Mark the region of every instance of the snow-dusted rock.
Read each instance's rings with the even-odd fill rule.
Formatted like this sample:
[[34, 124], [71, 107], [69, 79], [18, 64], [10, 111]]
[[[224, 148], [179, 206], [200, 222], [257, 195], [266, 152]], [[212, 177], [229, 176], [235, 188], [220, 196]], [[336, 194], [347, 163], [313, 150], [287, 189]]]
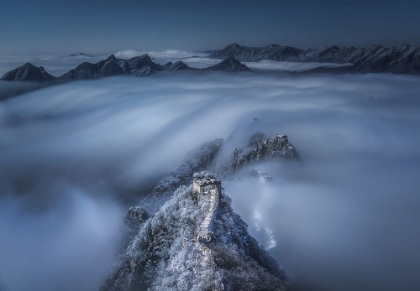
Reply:
[[141, 225], [140, 229], [121, 256], [113, 273], [102, 287], [100, 291], [127, 290], [266, 290], [292, 290], [279, 266], [247, 231], [247, 224], [232, 210], [229, 197], [224, 194], [220, 183], [215, 176], [207, 172], [195, 176], [193, 185], [183, 186], [177, 189], [170, 200], [166, 203]]
[[218, 172], [224, 177], [234, 173], [248, 165], [259, 161], [263, 161], [281, 159], [295, 160], [299, 159], [299, 155], [293, 145], [289, 141], [287, 135], [276, 135], [274, 138], [270, 139], [262, 133], [255, 133], [250, 139], [246, 147], [243, 149], [236, 148], [233, 153], [233, 157], [228, 161], [222, 164], [221, 168]]
[[248, 144], [242, 149], [237, 148], [227, 160], [220, 160], [223, 158], [219, 155], [223, 146], [223, 139], [217, 139], [211, 142], [207, 142], [191, 152], [185, 157], [184, 162], [171, 173], [159, 181], [150, 193], [143, 197], [140, 203], [141, 206], [152, 212], [163, 204], [172, 194], [178, 187], [189, 185], [192, 183], [194, 173], [206, 170], [211, 170], [217, 173], [220, 177], [227, 178], [246, 166], [251, 165], [259, 161], [278, 160], [298, 160], [299, 156], [295, 148], [289, 141], [287, 136], [282, 136], [278, 135], [274, 138], [270, 139], [261, 133], [257, 133], [250, 137]]

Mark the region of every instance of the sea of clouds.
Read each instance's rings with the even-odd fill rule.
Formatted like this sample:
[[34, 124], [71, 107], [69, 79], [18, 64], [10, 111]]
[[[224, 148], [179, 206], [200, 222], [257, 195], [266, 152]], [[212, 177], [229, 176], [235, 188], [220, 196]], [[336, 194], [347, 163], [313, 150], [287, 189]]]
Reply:
[[[224, 183], [225, 191], [233, 200], [233, 206], [249, 225], [252, 233], [262, 241], [261, 228], [269, 230], [271, 253], [296, 283], [308, 290], [414, 290], [420, 283], [418, 275], [420, 268], [419, 198], [420, 146], [420, 78], [386, 74], [288, 76], [283, 74], [161, 73], [146, 78], [114, 77], [91, 81], [80, 81], [42, 89], [0, 102], [0, 253], [0, 291], [27, 290], [97, 290], [110, 271], [119, 251], [121, 220], [127, 208], [139, 198], [135, 195], [143, 185], [171, 171], [180, 163], [187, 152], [206, 141], [239, 135], [237, 147], [257, 130], [272, 137], [276, 134], [287, 134], [301, 156], [301, 163], [258, 165], [259, 170], [273, 175], [273, 183], [259, 185], [244, 178]], [[247, 127], [255, 117], [260, 121], [256, 127]]]

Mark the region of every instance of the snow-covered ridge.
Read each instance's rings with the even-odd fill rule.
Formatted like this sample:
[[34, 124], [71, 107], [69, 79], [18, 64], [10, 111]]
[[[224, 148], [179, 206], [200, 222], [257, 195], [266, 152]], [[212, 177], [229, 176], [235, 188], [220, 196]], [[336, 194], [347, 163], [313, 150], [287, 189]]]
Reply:
[[218, 161], [224, 142], [221, 138], [205, 143], [188, 154], [183, 163], [169, 175], [158, 182], [149, 195], [142, 198], [138, 206], [130, 208], [125, 220], [127, 232], [124, 238], [124, 250], [112, 275], [100, 291], [127, 290], [290, 290], [290, 287], [274, 259], [269, 256], [256, 240], [249, 235], [246, 223], [231, 209], [229, 197], [224, 194], [221, 182], [211, 170], [218, 172], [224, 178], [232, 176], [235, 172], [256, 162], [267, 160], [298, 159], [297, 153], [286, 136], [278, 135], [271, 139], [260, 133], [252, 135], [244, 149], [236, 149], [231, 158], [226, 161]]
[[188, 185], [194, 182], [192, 178], [194, 173], [208, 170], [215, 172], [220, 178], [228, 178], [240, 170], [248, 166], [261, 161], [266, 161], [299, 160], [300, 158], [298, 153], [294, 146], [290, 143], [286, 135], [277, 135], [271, 139], [261, 133], [256, 133], [250, 137], [246, 146], [242, 148], [236, 148], [227, 159], [221, 157], [220, 155], [223, 149], [224, 139], [218, 139], [205, 143], [189, 153], [185, 158], [183, 163], [167, 176], [161, 179], [155, 186], [150, 193], [146, 193], [145, 197], [143, 196], [139, 206], [152, 211], [160, 207], [172, 194], [178, 187]]
[[247, 231], [247, 224], [232, 210], [229, 197], [224, 194], [220, 182], [214, 174], [207, 172], [203, 172], [195, 175], [194, 182], [187, 187], [179, 187], [170, 199], [148, 219], [142, 223], [137, 233], [121, 256], [113, 273], [100, 291], [123, 290], [291, 290], [291, 287], [278, 265]]

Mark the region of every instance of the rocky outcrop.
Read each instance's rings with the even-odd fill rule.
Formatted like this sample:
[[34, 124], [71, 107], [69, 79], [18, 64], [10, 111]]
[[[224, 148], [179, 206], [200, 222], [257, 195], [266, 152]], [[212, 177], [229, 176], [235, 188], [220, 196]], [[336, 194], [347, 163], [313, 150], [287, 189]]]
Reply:
[[31, 63], [27, 63], [15, 69], [8, 72], [2, 76], [0, 80], [7, 81], [36, 81], [41, 82], [46, 81], [50, 81], [55, 79], [55, 77], [54, 77], [45, 71], [44, 67], [41, 66], [37, 67], [31, 64]]
[[258, 162], [272, 160], [299, 160], [299, 155], [294, 147], [289, 141], [287, 137], [278, 135], [271, 139], [261, 133], [255, 133], [249, 140], [248, 144], [242, 149], [236, 148], [232, 154], [225, 160], [221, 158], [220, 154], [223, 148], [224, 139], [217, 139], [211, 142], [207, 142], [189, 153], [185, 158], [183, 163], [167, 176], [160, 180], [152, 190], [143, 197], [140, 205], [149, 211], [153, 211], [161, 206], [172, 194], [178, 187], [188, 185], [192, 183], [192, 175], [196, 172], [207, 170], [211, 170], [217, 173], [220, 177], [227, 178], [239, 171], [247, 166], [252, 165]]
[[300, 158], [296, 150], [289, 141], [287, 135], [276, 135], [274, 138], [270, 139], [260, 132], [251, 137], [246, 147], [243, 149], [235, 148], [232, 159], [222, 167], [221, 174], [225, 176], [235, 172], [248, 165], [259, 161], [263, 161], [281, 159], [289, 159], [296, 160]]
[[267, 252], [261, 248], [257, 241], [249, 235], [246, 223], [232, 210], [230, 198], [224, 194], [221, 185], [216, 176], [208, 172], [203, 172], [195, 175], [193, 185], [179, 187], [173, 194], [172, 198], [168, 201], [148, 219], [142, 223], [137, 233], [121, 256], [113, 273], [102, 287], [100, 291], [129, 290], [262, 290], [291, 290], [291, 286], [275, 260], [269, 256]]
[[[150, 193], [141, 199], [139, 205], [129, 209], [124, 222], [126, 232], [123, 239], [123, 252], [112, 275], [100, 291], [127, 290], [290, 290], [290, 286], [276, 263], [247, 232], [247, 226], [231, 208], [229, 199], [223, 192], [221, 183], [214, 174], [206, 171], [210, 169], [219, 172], [222, 177], [229, 178], [237, 171], [259, 161], [288, 159], [297, 160], [298, 155], [286, 136], [278, 135], [271, 140], [259, 132], [251, 137], [246, 147], [242, 149], [236, 149], [227, 162], [219, 161], [224, 143], [222, 139], [207, 142], [188, 154], [183, 163], [170, 174], [159, 181]], [[273, 178], [254, 170], [250, 176], [260, 180], [269, 181]]]
[[382, 72], [386, 72], [406, 74], [420, 74], [420, 47], [411, 46], [407, 44], [403, 44], [397, 47], [389, 48], [385, 48], [379, 45], [371, 45], [364, 48], [346, 47], [340, 47], [334, 46], [317, 49], [313, 49], [303, 50], [296, 48], [271, 44], [265, 47], [248, 47], [235, 44], [231, 44], [223, 49], [212, 52], [209, 57], [213, 58], [222, 59], [233, 57], [240, 61], [251, 62], [265, 60], [300, 62], [317, 62], [326, 63], [353, 64], [353, 66], [349, 66], [337, 68], [317, 68], [312, 72], [330, 72], [343, 73], [347, 72], [360, 73], [366, 73], [371, 72], [375, 73]]

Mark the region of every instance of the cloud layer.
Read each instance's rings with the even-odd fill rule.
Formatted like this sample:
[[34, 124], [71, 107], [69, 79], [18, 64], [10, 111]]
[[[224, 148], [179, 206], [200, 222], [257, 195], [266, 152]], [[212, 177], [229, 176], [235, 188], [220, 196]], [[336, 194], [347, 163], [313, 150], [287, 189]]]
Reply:
[[[8, 237], [0, 242], [0, 256], [8, 259], [0, 261], [0, 281], [6, 290], [66, 290], [66, 285], [78, 290], [94, 290], [111, 267], [118, 245], [119, 225], [125, 202], [140, 199], [132, 194], [153, 179], [175, 168], [188, 151], [206, 141], [234, 135], [231, 147], [238, 146], [257, 129], [270, 136], [286, 134], [302, 156], [303, 164], [261, 165], [261, 170], [270, 172], [276, 180], [272, 185], [248, 185], [246, 180], [231, 181], [225, 185], [226, 191], [233, 199], [233, 205], [248, 223], [256, 237], [263, 238], [254, 227], [256, 206], [260, 214], [259, 225], [271, 230], [277, 245], [270, 250], [297, 283], [311, 290], [408, 290], [419, 284], [420, 258], [417, 250], [420, 240], [416, 223], [420, 218], [416, 207], [420, 202], [417, 191], [420, 185], [416, 174], [420, 172], [419, 101], [420, 80], [415, 77], [388, 75], [301, 76], [291, 77], [273, 75], [209, 74], [196, 75], [178, 74], [159, 74], [146, 78], [116, 77], [93, 81], [76, 82], [35, 91], [0, 103], [0, 184], [3, 195], [0, 201], [0, 229]], [[247, 126], [255, 116], [262, 122], [250, 131]], [[98, 253], [110, 254], [100, 260]]]

